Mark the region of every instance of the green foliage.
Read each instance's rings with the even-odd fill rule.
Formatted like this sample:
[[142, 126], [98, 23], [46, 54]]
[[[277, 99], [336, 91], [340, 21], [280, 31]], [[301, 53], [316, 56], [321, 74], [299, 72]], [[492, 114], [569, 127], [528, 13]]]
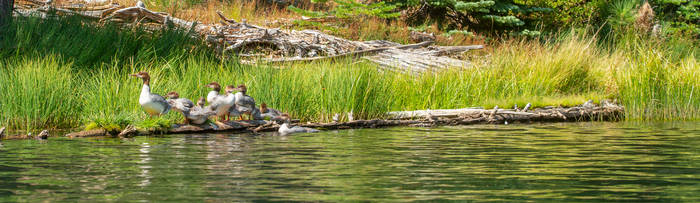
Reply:
[[34, 57], [14, 57], [9, 60], [0, 60], [0, 126], [15, 127], [25, 129], [33, 129], [45, 127], [58, 127], [73, 126], [80, 121], [79, 116], [80, 106], [76, 104], [78, 100], [74, 95], [74, 88], [80, 83], [72, 77], [71, 64], [60, 62], [61, 58], [52, 56], [38, 60]]
[[606, 10], [606, 21], [607, 25], [611, 26], [615, 30], [626, 30], [632, 28], [635, 21], [638, 10], [638, 6], [639, 2], [636, 0], [618, 0], [609, 4]]
[[464, 30], [451, 30], [449, 31], [442, 34], [442, 35], [446, 37], [449, 37], [456, 34], [459, 34], [467, 36], [474, 36], [473, 32], [471, 32]]
[[[348, 19], [366, 16], [388, 19], [396, 18], [400, 16], [399, 12], [395, 12], [396, 5], [389, 5], [383, 1], [367, 4], [359, 3], [352, 0], [334, 0], [335, 6], [329, 11], [311, 11], [298, 8], [292, 5], [289, 6], [288, 9], [303, 16], [312, 17], [325, 17], [332, 16], [344, 19]], [[317, 3], [325, 3], [328, 1], [311, 1]]]
[[519, 0], [518, 2], [525, 4], [532, 5], [553, 10], [554, 12], [547, 13], [547, 15], [540, 16], [542, 25], [546, 28], [555, 30], [559, 29], [563, 26], [583, 26], [600, 22], [601, 14], [601, 7], [610, 3], [608, 0]]
[[653, 5], [658, 17], [665, 22], [669, 26], [665, 27], [670, 30], [671, 33], [679, 33], [696, 37], [700, 37], [700, 1], [694, 0], [653, 0], [649, 2]]
[[398, 0], [393, 2], [403, 5], [403, 9], [409, 10], [409, 21], [414, 24], [423, 24], [427, 21], [436, 24], [445, 30], [460, 29], [466, 29], [483, 33], [493, 33], [495, 34], [516, 32], [524, 29], [528, 26], [534, 26], [534, 22], [538, 20], [536, 16], [552, 11], [548, 8], [535, 6], [530, 4], [511, 0], [422, 0], [418, 3], [409, 1], [402, 1]]

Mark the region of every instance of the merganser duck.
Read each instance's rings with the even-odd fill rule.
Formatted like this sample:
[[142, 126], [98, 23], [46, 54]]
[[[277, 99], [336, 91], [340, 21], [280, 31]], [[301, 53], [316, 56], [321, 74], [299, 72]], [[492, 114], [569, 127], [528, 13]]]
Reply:
[[179, 98], [179, 94], [178, 93], [173, 91], [174, 92], [170, 92], [166, 95], [168, 99], [166, 99], [171, 106], [173, 110], [180, 112], [183, 116], [184, 118], [185, 124], [188, 124], [187, 114], [189, 113], [194, 106], [194, 103], [190, 100], [186, 98]]
[[221, 120], [228, 121], [228, 118], [224, 118], [229, 115], [230, 111], [230, 109], [234, 106], [235, 102], [235, 94], [231, 94], [237, 89], [230, 85], [226, 87], [226, 95], [218, 95], [214, 97], [213, 98], [210, 102], [210, 110], [215, 111], [217, 116], [219, 116]]
[[[238, 86], [238, 90], [239, 92], [235, 94], [235, 106], [240, 113], [249, 115], [249, 120], [252, 116], [252, 114], [256, 108], [255, 100], [253, 98], [246, 94], [247, 90], [247, 87], [243, 84], [242, 84]], [[239, 116], [241, 120], [242, 120], [242, 116]]]
[[213, 89], [207, 94], [206, 101], [211, 104], [215, 98], [221, 96], [219, 93], [221, 88], [220, 84], [216, 82], [212, 82], [208, 84], [205, 86]]
[[35, 139], [40, 140], [44, 140], [48, 139], [49, 135], [49, 134], [48, 130], [44, 130], [40, 132]]
[[141, 93], [139, 99], [139, 104], [144, 108], [145, 112], [151, 116], [159, 116], [168, 113], [171, 107], [168, 103], [165, 98], [157, 94], [151, 93], [149, 84], [150, 82], [150, 75], [146, 72], [140, 72], [136, 74], [131, 74], [131, 76], [141, 78], [143, 81], [143, 85]]
[[204, 106], [205, 102], [205, 98], [201, 96], [197, 103], [197, 105], [192, 107], [189, 111], [184, 113], [185, 118], [186, 120], [186, 124], [194, 124], [198, 125], [206, 123], [211, 116], [215, 116], [216, 112], [207, 107]]
[[260, 106], [260, 111], [261, 115], [260, 115], [263, 119], [266, 118], [272, 118], [276, 117], [281, 116], [282, 112], [278, 110], [271, 108], [267, 108], [267, 107], [266, 103], [262, 103]]
[[0, 130], [0, 138], [1, 140], [4, 136], [5, 127], [1, 127]]
[[196, 106], [200, 106], [198, 107], [202, 108], [206, 105], [205, 104], [206, 101], [204, 97], [200, 97], [198, 101], [197, 102]]
[[211, 109], [204, 106], [205, 101], [205, 97], [201, 97], [198, 101], [196, 106], [194, 106], [186, 116], [187, 120], [191, 123], [199, 125], [202, 124], [206, 123], [209, 117], [216, 115], [216, 112], [211, 110]]
[[278, 131], [281, 135], [285, 135], [297, 133], [313, 133], [320, 132], [319, 130], [311, 128], [296, 126], [290, 127], [291, 120], [287, 113], [283, 114], [279, 117], [282, 120], [283, 124], [279, 127]]

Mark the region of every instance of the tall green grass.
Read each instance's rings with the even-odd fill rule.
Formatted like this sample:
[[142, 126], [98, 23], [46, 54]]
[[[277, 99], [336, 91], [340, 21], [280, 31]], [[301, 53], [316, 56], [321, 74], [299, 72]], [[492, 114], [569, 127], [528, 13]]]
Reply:
[[[353, 112], [357, 119], [381, 118], [388, 111], [403, 110], [500, 106], [504, 108], [532, 103], [536, 106], [570, 106], [579, 104], [591, 99], [617, 99], [627, 107], [627, 119], [700, 119], [699, 109], [700, 103], [698, 74], [700, 67], [694, 53], [680, 54], [669, 49], [659, 49], [654, 46], [643, 46], [614, 49], [599, 45], [594, 37], [582, 37], [571, 33], [545, 43], [530, 41], [508, 41], [494, 47], [489, 56], [475, 61], [476, 66], [422, 74], [418, 76], [388, 71], [381, 72], [374, 64], [350, 59], [299, 64], [271, 65], [243, 65], [234, 60], [220, 61], [206, 51], [206, 47], [181, 31], [166, 30], [150, 33], [137, 28], [125, 30], [110, 25], [100, 26], [84, 23], [78, 19], [51, 19], [42, 21], [32, 18], [19, 18], [13, 28], [17, 34], [13, 40], [0, 42], [4, 46], [0, 53], [0, 112], [0, 125], [18, 129], [61, 128], [86, 126], [117, 129], [131, 123], [147, 126], [159, 126], [178, 121], [182, 117], [173, 112], [157, 120], [149, 120], [137, 102], [141, 81], [127, 75], [139, 71], [148, 71], [151, 75], [152, 91], [161, 94], [176, 90], [181, 96], [195, 100], [208, 92], [204, 85], [215, 80], [223, 85], [246, 84], [256, 101], [281, 110], [305, 121], [327, 121], [336, 113]], [[52, 33], [52, 39], [45, 39], [34, 33]]]

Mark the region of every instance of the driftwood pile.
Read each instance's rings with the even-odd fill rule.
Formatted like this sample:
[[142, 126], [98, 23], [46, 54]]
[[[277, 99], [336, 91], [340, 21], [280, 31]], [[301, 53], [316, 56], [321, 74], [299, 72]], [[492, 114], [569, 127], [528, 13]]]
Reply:
[[203, 39], [223, 57], [232, 54], [240, 57], [243, 62], [252, 63], [276, 63], [323, 60], [332, 60], [344, 57], [360, 57], [375, 62], [385, 68], [404, 72], [419, 73], [423, 71], [454, 67], [462, 68], [470, 66], [469, 62], [448, 56], [457, 55], [469, 50], [484, 48], [480, 45], [448, 47], [440, 46], [430, 46], [432, 41], [409, 45], [404, 45], [382, 40], [362, 42], [344, 39], [313, 30], [283, 30], [275, 28], [267, 28], [247, 23], [245, 19], [239, 22], [225, 17], [223, 13], [217, 12], [221, 20], [216, 24], [205, 24], [189, 21], [174, 17], [167, 13], [151, 11], [140, 1], [134, 6], [126, 7], [104, 0], [102, 4], [93, 2], [89, 4], [84, 1], [75, 0], [57, 4], [50, 0], [20, 0], [15, 3], [16, 14], [24, 16], [35, 15], [46, 18], [52, 15], [76, 15], [100, 22], [109, 22], [138, 25], [153, 29], [160, 29], [164, 27], [175, 27], [191, 31], [193, 37], [198, 37]]

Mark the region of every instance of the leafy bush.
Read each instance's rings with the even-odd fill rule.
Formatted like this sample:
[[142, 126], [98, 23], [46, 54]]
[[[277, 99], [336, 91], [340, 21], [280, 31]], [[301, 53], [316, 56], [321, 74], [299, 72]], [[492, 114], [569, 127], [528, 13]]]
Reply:
[[665, 23], [669, 32], [674, 33], [679, 33], [696, 37], [700, 37], [700, 1], [696, 0], [653, 0], [649, 2], [653, 5], [658, 17]]
[[[327, 17], [331, 16], [346, 19], [362, 16], [366, 16], [377, 17], [387, 19], [396, 18], [400, 16], [399, 12], [394, 12], [396, 9], [396, 5], [389, 5], [383, 1], [374, 3], [366, 4], [359, 3], [352, 0], [333, 0], [335, 7], [329, 11], [311, 11], [298, 8], [292, 5], [289, 6], [288, 9], [301, 15], [309, 17]], [[317, 0], [311, 2], [318, 3], [327, 3], [327, 0]]]
[[533, 22], [539, 20], [541, 14], [552, 11], [552, 9], [512, 0], [405, 0], [397, 0], [392, 2], [402, 5], [406, 12], [406, 20], [414, 24], [424, 24], [422, 23], [436, 24], [444, 30], [465, 29], [473, 31], [480, 31], [484, 33], [510, 33], [519, 32], [529, 26], [534, 26]]

